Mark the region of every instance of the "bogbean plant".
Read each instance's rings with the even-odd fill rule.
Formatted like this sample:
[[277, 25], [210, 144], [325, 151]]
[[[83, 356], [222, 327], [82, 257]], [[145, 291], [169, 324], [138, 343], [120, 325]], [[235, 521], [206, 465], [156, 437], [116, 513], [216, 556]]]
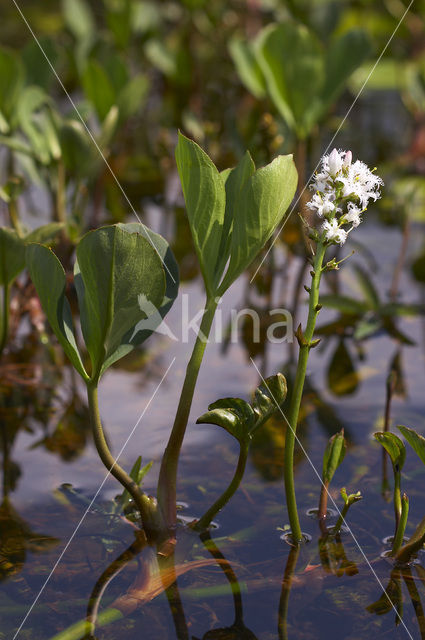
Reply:
[[[106, 443], [98, 407], [98, 384], [108, 367], [146, 339], [169, 310], [178, 292], [178, 268], [166, 240], [139, 224], [119, 224], [100, 228], [85, 235], [77, 245], [74, 275], [80, 314], [81, 330], [88, 356], [88, 363], [81, 354], [74, 331], [69, 303], [65, 294], [66, 280], [64, 269], [53, 252], [41, 244], [30, 244], [27, 249], [27, 266], [50, 324], [69, 359], [86, 384], [94, 439], [101, 460], [131, 496], [141, 515], [144, 528], [148, 536], [173, 537], [176, 524], [176, 488], [178, 460], [187, 424], [197, 378], [217, 305], [222, 295], [255, 258], [281, 222], [295, 193], [298, 176], [291, 156], [280, 156], [266, 167], [257, 170], [248, 152], [236, 167], [220, 173], [205, 152], [196, 144], [180, 134], [176, 157], [192, 233], [205, 285], [206, 299], [204, 315], [188, 366], [171, 434], [161, 463], [156, 500], [147, 496], [136, 483], [114, 459]], [[234, 482], [202, 521], [205, 525], [236, 489], [242, 476], [248, 442], [253, 432], [278, 408], [267, 390], [271, 388], [281, 403], [286, 395], [286, 384], [282, 375], [268, 380], [268, 388], [258, 388], [252, 406], [230, 398], [225, 405], [210, 407], [214, 422], [219, 412], [218, 423], [236, 436], [241, 445], [241, 456]]]
[[[81, 329], [88, 357], [83, 357], [77, 345], [69, 303], [65, 295], [66, 279], [64, 270], [54, 253], [42, 244], [30, 243], [26, 250], [26, 263], [51, 326], [69, 359], [86, 384], [94, 439], [101, 460], [124, 488], [123, 501], [128, 508], [130, 497], [139, 511], [147, 538], [174, 539], [176, 523], [176, 488], [178, 463], [199, 371], [218, 302], [230, 286], [257, 256], [285, 215], [295, 193], [297, 173], [291, 156], [280, 156], [264, 168], [256, 170], [250, 154], [246, 153], [236, 167], [220, 173], [206, 153], [194, 142], [179, 133], [176, 158], [191, 230], [203, 277], [206, 295], [205, 308], [200, 328], [187, 369], [170, 437], [161, 462], [156, 500], [142, 492], [139, 483], [147, 471], [138, 461], [129, 476], [117, 463], [108, 448], [101, 423], [98, 402], [98, 385], [103, 374], [110, 366], [148, 338], [171, 307], [178, 291], [178, 268], [167, 242], [140, 223], [120, 224], [100, 228], [85, 235], [77, 246], [74, 275], [80, 313]], [[307, 323], [304, 331], [299, 325], [296, 335], [300, 347], [294, 386], [291, 390], [284, 459], [284, 477], [292, 544], [298, 545], [303, 539], [297, 510], [293, 472], [293, 459], [298, 419], [310, 350], [319, 343], [314, 338], [315, 323], [320, 310], [319, 289], [323, 272], [339, 268], [341, 261], [325, 261], [326, 250], [334, 244], [343, 245], [350, 232], [358, 226], [370, 200], [377, 200], [382, 182], [362, 161], [352, 161], [351, 153], [334, 150], [322, 159], [321, 169], [312, 182], [313, 196], [307, 207], [322, 221], [318, 229], [314, 222], [307, 230], [314, 247]], [[206, 531], [214, 517], [232, 496], [241, 482], [252, 436], [274, 412], [281, 411], [287, 393], [285, 377], [279, 374], [266, 379], [256, 391], [251, 404], [239, 398], [224, 398], [213, 403], [197, 423], [217, 424], [239, 440], [240, 452], [237, 467], [230, 485], [203, 516], [191, 525], [198, 531]], [[425, 542], [425, 525], [423, 520], [409, 541], [402, 546], [408, 511], [408, 499], [400, 491], [400, 474], [405, 456], [403, 443], [396, 435], [385, 433], [376, 436], [390, 454], [395, 474], [394, 500], [396, 523], [392, 554], [400, 562], [406, 562]], [[345, 488], [340, 491], [345, 504], [336, 525], [330, 530], [324, 525], [330, 483], [345, 454], [346, 444], [342, 430], [330, 439], [324, 454], [321, 491], [318, 514], [325, 536], [338, 535], [350, 506], [361, 499], [360, 492], [348, 495]], [[406, 427], [399, 428], [425, 463], [425, 439]]]

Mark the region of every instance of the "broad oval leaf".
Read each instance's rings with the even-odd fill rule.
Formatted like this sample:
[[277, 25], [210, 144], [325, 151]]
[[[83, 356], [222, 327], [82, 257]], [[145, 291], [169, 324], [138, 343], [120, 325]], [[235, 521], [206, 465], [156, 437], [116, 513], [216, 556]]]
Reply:
[[26, 262], [32, 280], [36, 288], [42, 307], [53, 330], [68, 357], [75, 368], [86, 381], [90, 378], [84, 368], [76, 343], [73, 328], [71, 310], [65, 294], [66, 278], [64, 270], [59, 260], [49, 248], [39, 244], [28, 244], [26, 251]]
[[0, 285], [8, 287], [25, 267], [25, 261], [26, 249], [24, 240], [19, 237], [16, 231], [6, 227], [0, 227]]
[[216, 278], [216, 266], [219, 256], [224, 220], [226, 199], [224, 182], [213, 162], [203, 150], [194, 142], [179, 132], [178, 144], [175, 153], [177, 166], [183, 191], [189, 222], [194, 243], [207, 291], [210, 294], [214, 293], [214, 282]]
[[329, 484], [331, 481], [337, 469], [343, 461], [346, 451], [346, 444], [344, 436], [344, 431], [343, 429], [338, 433], [333, 435], [328, 442], [324, 454], [322, 472], [322, 479], [325, 484]]
[[251, 43], [238, 38], [231, 38], [229, 45], [229, 52], [236, 68], [238, 74], [242, 82], [245, 86], [256, 98], [261, 99], [265, 97], [266, 93], [266, 85], [264, 77], [253, 50]]
[[27, 243], [31, 243], [48, 244], [54, 241], [62, 230], [64, 229], [64, 223], [52, 222], [41, 226], [35, 229], [27, 235], [25, 236], [25, 240]]
[[75, 281], [80, 309], [82, 331], [92, 363], [92, 379], [98, 379], [111, 364], [133, 349], [136, 343], [132, 342], [134, 331], [140, 321], [157, 313], [163, 304], [166, 290], [166, 283], [162, 260], [155, 247], [146, 237], [145, 227], [140, 225], [140, 233], [132, 233], [117, 225], [100, 228], [85, 235], [77, 246], [77, 260], [75, 264]]
[[245, 445], [251, 440], [250, 431], [254, 424], [256, 419], [254, 412], [250, 405], [244, 400], [237, 398], [223, 398], [209, 405], [209, 411], [198, 418], [197, 424], [214, 424], [223, 428], [236, 438], [241, 445]]
[[[403, 468], [406, 456], [406, 449], [401, 439], [395, 434], [388, 432], [378, 432], [374, 434], [374, 438], [385, 448], [390, 457], [394, 470], [398, 472]], [[402, 432], [404, 436], [403, 430]]]
[[407, 441], [425, 465], [425, 438], [419, 434], [413, 429], [400, 425], [397, 426], [397, 427]]

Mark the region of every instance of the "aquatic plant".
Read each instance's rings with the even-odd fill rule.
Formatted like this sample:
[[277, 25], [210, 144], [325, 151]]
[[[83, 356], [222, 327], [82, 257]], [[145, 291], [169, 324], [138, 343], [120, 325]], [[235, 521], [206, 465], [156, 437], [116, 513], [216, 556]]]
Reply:
[[327, 270], [338, 269], [340, 263], [334, 259], [324, 265], [326, 251], [329, 246], [337, 244], [343, 245], [354, 228], [359, 225], [370, 201], [376, 201], [380, 196], [379, 190], [383, 183], [361, 160], [353, 162], [351, 151], [344, 152], [334, 149], [329, 155], [325, 155], [322, 159], [320, 171], [316, 174], [310, 188], [315, 192], [307, 207], [323, 222], [319, 229], [307, 225], [310, 238], [316, 243], [311, 276], [311, 286], [306, 288], [309, 294], [309, 306], [307, 323], [304, 332], [300, 325], [297, 330], [296, 335], [299, 345], [299, 353], [295, 380], [290, 402], [284, 459], [285, 490], [292, 535], [295, 542], [301, 542], [302, 536], [296, 502], [293, 466], [294, 450], [298, 420], [310, 350], [318, 344], [319, 340], [313, 339], [317, 316], [320, 312], [319, 291], [322, 274]]

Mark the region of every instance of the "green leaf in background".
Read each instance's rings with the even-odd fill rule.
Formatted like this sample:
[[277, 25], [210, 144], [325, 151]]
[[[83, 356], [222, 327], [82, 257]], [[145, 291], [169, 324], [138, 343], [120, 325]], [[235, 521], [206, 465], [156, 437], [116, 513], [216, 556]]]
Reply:
[[8, 122], [13, 117], [18, 98], [23, 88], [25, 77], [24, 67], [21, 61], [14, 53], [0, 47], [0, 110]]
[[333, 103], [343, 90], [350, 76], [368, 57], [370, 53], [370, 44], [369, 39], [365, 31], [361, 29], [353, 29], [333, 39], [332, 40], [326, 52], [325, 63], [326, 80], [322, 92], [322, 98], [326, 108], [327, 108]]
[[0, 227], [0, 286], [8, 287], [25, 267], [25, 256], [26, 250], [25, 243], [18, 235], [16, 231], [5, 227]]
[[350, 297], [339, 295], [320, 295], [320, 303], [325, 307], [337, 310], [346, 314], [358, 314], [362, 315], [367, 312], [370, 308], [368, 304]]
[[92, 104], [98, 116], [100, 121], [104, 120], [115, 102], [115, 91], [107, 74], [102, 66], [95, 60], [89, 60], [86, 65], [82, 75], [82, 82], [85, 94]]
[[244, 400], [237, 398], [223, 398], [209, 405], [209, 411], [198, 418], [197, 424], [214, 424], [221, 427], [236, 438], [241, 445], [248, 443], [251, 437], [250, 432], [255, 423], [256, 419], [254, 412], [250, 405]]
[[329, 440], [326, 447], [323, 458], [322, 477], [323, 482], [327, 485], [329, 485], [337, 469], [344, 459], [346, 451], [346, 444], [344, 436], [344, 432], [343, 428], [340, 432], [332, 436]]
[[396, 426], [419, 457], [425, 465], [425, 438], [412, 429], [401, 425]]
[[148, 94], [149, 88], [149, 82], [146, 76], [139, 74], [132, 78], [121, 91], [117, 98], [117, 104], [120, 114], [120, 118], [122, 121], [126, 120], [131, 116], [138, 112], [142, 106]]
[[38, 38], [41, 46], [32, 38], [25, 46], [22, 52], [22, 59], [24, 63], [26, 72], [26, 77], [30, 79], [32, 84], [48, 91], [52, 83], [56, 81], [51, 69], [47, 63], [43, 51], [55, 68], [58, 55], [58, 50], [54, 41], [49, 36], [42, 36]]
[[343, 339], [340, 339], [329, 363], [327, 373], [327, 380], [329, 389], [338, 396], [353, 394], [357, 390], [359, 383], [359, 377], [354, 365], [353, 361]]
[[322, 47], [314, 34], [302, 25], [289, 22], [277, 25], [271, 25], [262, 30], [257, 38], [255, 45], [258, 61], [265, 78], [270, 96], [276, 107], [291, 129], [295, 130], [300, 138], [305, 138], [309, 133], [323, 107], [321, 99], [321, 90], [325, 80], [325, 71]]
[[245, 180], [238, 199], [235, 196], [235, 206], [231, 242], [229, 267], [217, 292], [222, 295], [226, 290], [251, 263], [270, 238], [278, 225], [282, 220], [295, 194], [298, 177], [292, 155], [277, 156], [269, 165], [259, 169], [252, 174], [249, 180]]
[[219, 256], [224, 219], [226, 198], [224, 183], [217, 169], [206, 153], [194, 142], [179, 133], [179, 139], [176, 151], [176, 161], [185, 200], [191, 230], [195, 247], [208, 294], [214, 294], [215, 269]]
[[96, 32], [96, 25], [89, 4], [84, 0], [62, 0], [62, 11], [67, 28], [68, 28], [77, 40], [91, 40], [95, 38]]
[[82, 123], [76, 120], [68, 120], [61, 124], [59, 132], [59, 138], [63, 156], [63, 160], [66, 168], [70, 173], [79, 177], [84, 177], [91, 176], [97, 169], [102, 160], [89, 137]]
[[55, 240], [59, 234], [64, 228], [64, 223], [53, 222], [41, 226], [37, 228], [25, 236], [25, 242], [28, 243], [49, 244]]
[[101, 228], [84, 235], [77, 248], [77, 260], [75, 264], [75, 283], [79, 302], [82, 331], [92, 364], [92, 378], [97, 380], [107, 367], [134, 348], [130, 335], [139, 321], [158, 311], [163, 303], [166, 285], [164, 271], [161, 259], [151, 242], [144, 237], [144, 227], [140, 224], [140, 233], [130, 233], [123, 228], [115, 225]]
[[[394, 469], [395, 471], [400, 472], [403, 468], [406, 456], [406, 449], [401, 439], [393, 433], [387, 432], [378, 432], [374, 434], [374, 438], [383, 446], [389, 455]], [[401, 430], [406, 428], [404, 427], [398, 427]], [[404, 434], [402, 430], [403, 436]]]
[[257, 60], [251, 43], [239, 38], [231, 38], [229, 45], [229, 51], [239, 76], [242, 82], [251, 94], [258, 99], [264, 98], [266, 94], [266, 85], [263, 73]]
[[26, 262], [32, 280], [36, 288], [42, 307], [55, 334], [72, 364], [85, 381], [89, 378], [84, 368], [76, 343], [73, 328], [71, 311], [69, 303], [65, 295], [66, 279], [64, 270], [58, 259], [51, 250], [39, 244], [29, 244], [26, 251]]

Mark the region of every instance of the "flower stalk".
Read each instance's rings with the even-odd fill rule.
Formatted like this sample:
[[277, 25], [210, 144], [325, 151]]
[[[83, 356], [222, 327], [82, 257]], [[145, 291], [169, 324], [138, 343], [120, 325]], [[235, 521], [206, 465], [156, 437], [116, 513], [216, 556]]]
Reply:
[[401, 512], [395, 536], [394, 537], [391, 553], [391, 556], [395, 556], [401, 547], [403, 542], [403, 539], [407, 523], [408, 518], [409, 506], [409, 500], [406, 494], [404, 493], [401, 499]]

